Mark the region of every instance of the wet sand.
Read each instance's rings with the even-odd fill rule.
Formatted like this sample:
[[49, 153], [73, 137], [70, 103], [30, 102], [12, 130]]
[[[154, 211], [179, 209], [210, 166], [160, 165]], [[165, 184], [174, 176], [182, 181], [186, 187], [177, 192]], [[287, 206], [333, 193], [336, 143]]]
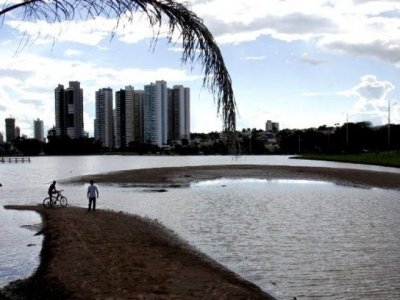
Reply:
[[[46, 210], [39, 206], [7, 206], [11, 209], [27, 209], [37, 211], [42, 215], [44, 227], [44, 241], [39, 269], [31, 278], [15, 282], [4, 289], [0, 298], [11, 294], [11, 299], [15, 299], [16, 295], [21, 295], [23, 299], [196, 299], [273, 299], [255, 285], [245, 280], [194, 249], [161, 225], [140, 217], [117, 212], [103, 211], [87, 214], [85, 209], [73, 207]], [[301, 167], [244, 165], [208, 166], [133, 170], [86, 176], [70, 179], [70, 183], [87, 182], [92, 179], [101, 184], [116, 184], [138, 186], [186, 186], [193, 182], [223, 178], [302, 179], [332, 181], [341, 184], [369, 188], [374, 187], [396, 189], [400, 189], [400, 174], [344, 169]]]
[[45, 209], [40, 206], [5, 206], [9, 209], [34, 210], [42, 214], [44, 229], [44, 239], [39, 268], [31, 278], [15, 282], [6, 287], [0, 295], [0, 299], [274, 299], [255, 285], [245, 280], [194, 249], [169, 230], [154, 221], [128, 214], [101, 210], [89, 213], [83, 208], [76, 207]]

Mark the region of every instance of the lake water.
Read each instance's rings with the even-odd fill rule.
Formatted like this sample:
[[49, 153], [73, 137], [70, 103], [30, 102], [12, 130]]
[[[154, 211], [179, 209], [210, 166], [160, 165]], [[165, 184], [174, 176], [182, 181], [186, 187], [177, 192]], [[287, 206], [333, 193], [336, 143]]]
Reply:
[[[400, 299], [400, 202], [398, 190], [364, 189], [340, 186], [328, 182], [293, 180], [261, 180], [253, 179], [231, 180], [222, 179], [197, 183], [188, 188], [169, 189], [164, 193], [158, 193], [150, 189], [101, 186], [98, 207], [133, 213], [159, 220], [201, 251], [281, 299], [345, 299]], [[398, 169], [313, 161], [293, 160], [280, 156], [254, 156], [235, 158], [219, 156], [205, 157], [80, 156], [76, 157], [35, 157], [30, 164], [0, 164], [0, 206], [0, 287], [15, 279], [29, 276], [37, 268], [42, 236], [34, 236], [34, 232], [20, 226], [39, 224], [41, 219], [36, 213], [4, 210], [3, 204], [37, 204], [46, 194], [50, 181], [64, 179], [74, 176], [126, 169], [157, 167], [229, 164], [249, 164], [294, 165], [356, 168], [400, 173]], [[59, 185], [65, 192], [71, 205], [86, 206], [86, 185]]]

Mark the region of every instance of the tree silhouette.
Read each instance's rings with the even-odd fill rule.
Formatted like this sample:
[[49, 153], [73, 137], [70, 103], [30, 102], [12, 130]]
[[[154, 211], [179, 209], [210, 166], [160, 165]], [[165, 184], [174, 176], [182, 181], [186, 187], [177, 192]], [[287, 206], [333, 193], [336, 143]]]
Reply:
[[136, 12], [141, 12], [146, 16], [152, 28], [159, 29], [154, 31], [154, 42], [156, 42], [163, 21], [167, 18], [168, 28], [168, 42], [172, 43], [173, 33], [179, 33], [182, 41], [183, 53], [181, 59], [183, 63], [191, 63], [200, 62], [204, 72], [203, 85], [208, 87], [216, 99], [217, 105], [217, 113], [222, 114], [223, 130], [229, 144], [229, 148], [236, 152], [238, 151], [238, 144], [236, 134], [236, 105], [231, 78], [224, 62], [221, 52], [212, 35], [201, 19], [183, 5], [172, 0], [22, 0], [16, 4], [6, 2], [1, 9], [0, 18], [11, 12], [21, 12], [20, 18], [25, 21], [42, 20], [52, 23], [72, 20], [76, 18], [89, 19], [101, 16], [116, 19], [116, 28], [124, 18], [132, 22]]

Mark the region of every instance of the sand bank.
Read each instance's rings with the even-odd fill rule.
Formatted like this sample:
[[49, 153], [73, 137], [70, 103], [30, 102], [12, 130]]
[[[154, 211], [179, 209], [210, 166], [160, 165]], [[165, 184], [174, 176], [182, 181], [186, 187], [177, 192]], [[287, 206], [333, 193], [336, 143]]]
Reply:
[[91, 179], [98, 183], [105, 183], [138, 186], [146, 186], [150, 185], [163, 186], [186, 186], [193, 182], [223, 178], [248, 178], [273, 179], [304, 179], [326, 181], [331, 181], [339, 184], [363, 187], [374, 187], [396, 189], [400, 189], [400, 174], [352, 169], [341, 169], [314, 167], [282, 166], [252, 165], [226, 165], [222, 166], [207, 166], [185, 167], [161, 168], [131, 170], [77, 177], [69, 180], [66, 182], [79, 183], [86, 183]]
[[76, 207], [45, 209], [40, 206], [6, 206], [10, 209], [34, 210], [42, 215], [44, 226], [44, 240], [41, 256], [41, 263], [36, 273], [30, 279], [18, 281], [3, 289], [0, 299], [59, 299], [231, 299], [273, 299], [256, 286], [240, 277], [194, 249], [160, 224], [132, 215], [108, 211], [98, 211], [88, 214], [85, 209]]

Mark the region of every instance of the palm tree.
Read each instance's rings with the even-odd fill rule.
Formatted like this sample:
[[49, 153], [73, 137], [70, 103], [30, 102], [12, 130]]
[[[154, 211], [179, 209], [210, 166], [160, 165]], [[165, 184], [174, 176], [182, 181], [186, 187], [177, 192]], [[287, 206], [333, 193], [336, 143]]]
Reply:
[[77, 17], [87, 19], [103, 16], [116, 19], [116, 27], [123, 18], [132, 21], [136, 12], [141, 12], [146, 15], [151, 26], [159, 29], [154, 32], [154, 42], [156, 42], [158, 34], [164, 19], [167, 19], [169, 28], [168, 35], [168, 41], [172, 43], [172, 37], [175, 32], [179, 33], [182, 41], [183, 53], [181, 59], [183, 63], [194, 63], [199, 61], [204, 70], [203, 85], [209, 88], [217, 101], [217, 113], [222, 115], [223, 131], [232, 151], [238, 152], [238, 145], [236, 135], [236, 105], [231, 78], [224, 62], [221, 52], [212, 35], [203, 22], [196, 14], [187, 9], [184, 5], [171, 0], [19, 0], [22, 2], [15, 4], [4, 4], [0, 11], [0, 18], [4, 18], [7, 13], [21, 11], [21, 20], [44, 20], [51, 23], [72, 20]]

